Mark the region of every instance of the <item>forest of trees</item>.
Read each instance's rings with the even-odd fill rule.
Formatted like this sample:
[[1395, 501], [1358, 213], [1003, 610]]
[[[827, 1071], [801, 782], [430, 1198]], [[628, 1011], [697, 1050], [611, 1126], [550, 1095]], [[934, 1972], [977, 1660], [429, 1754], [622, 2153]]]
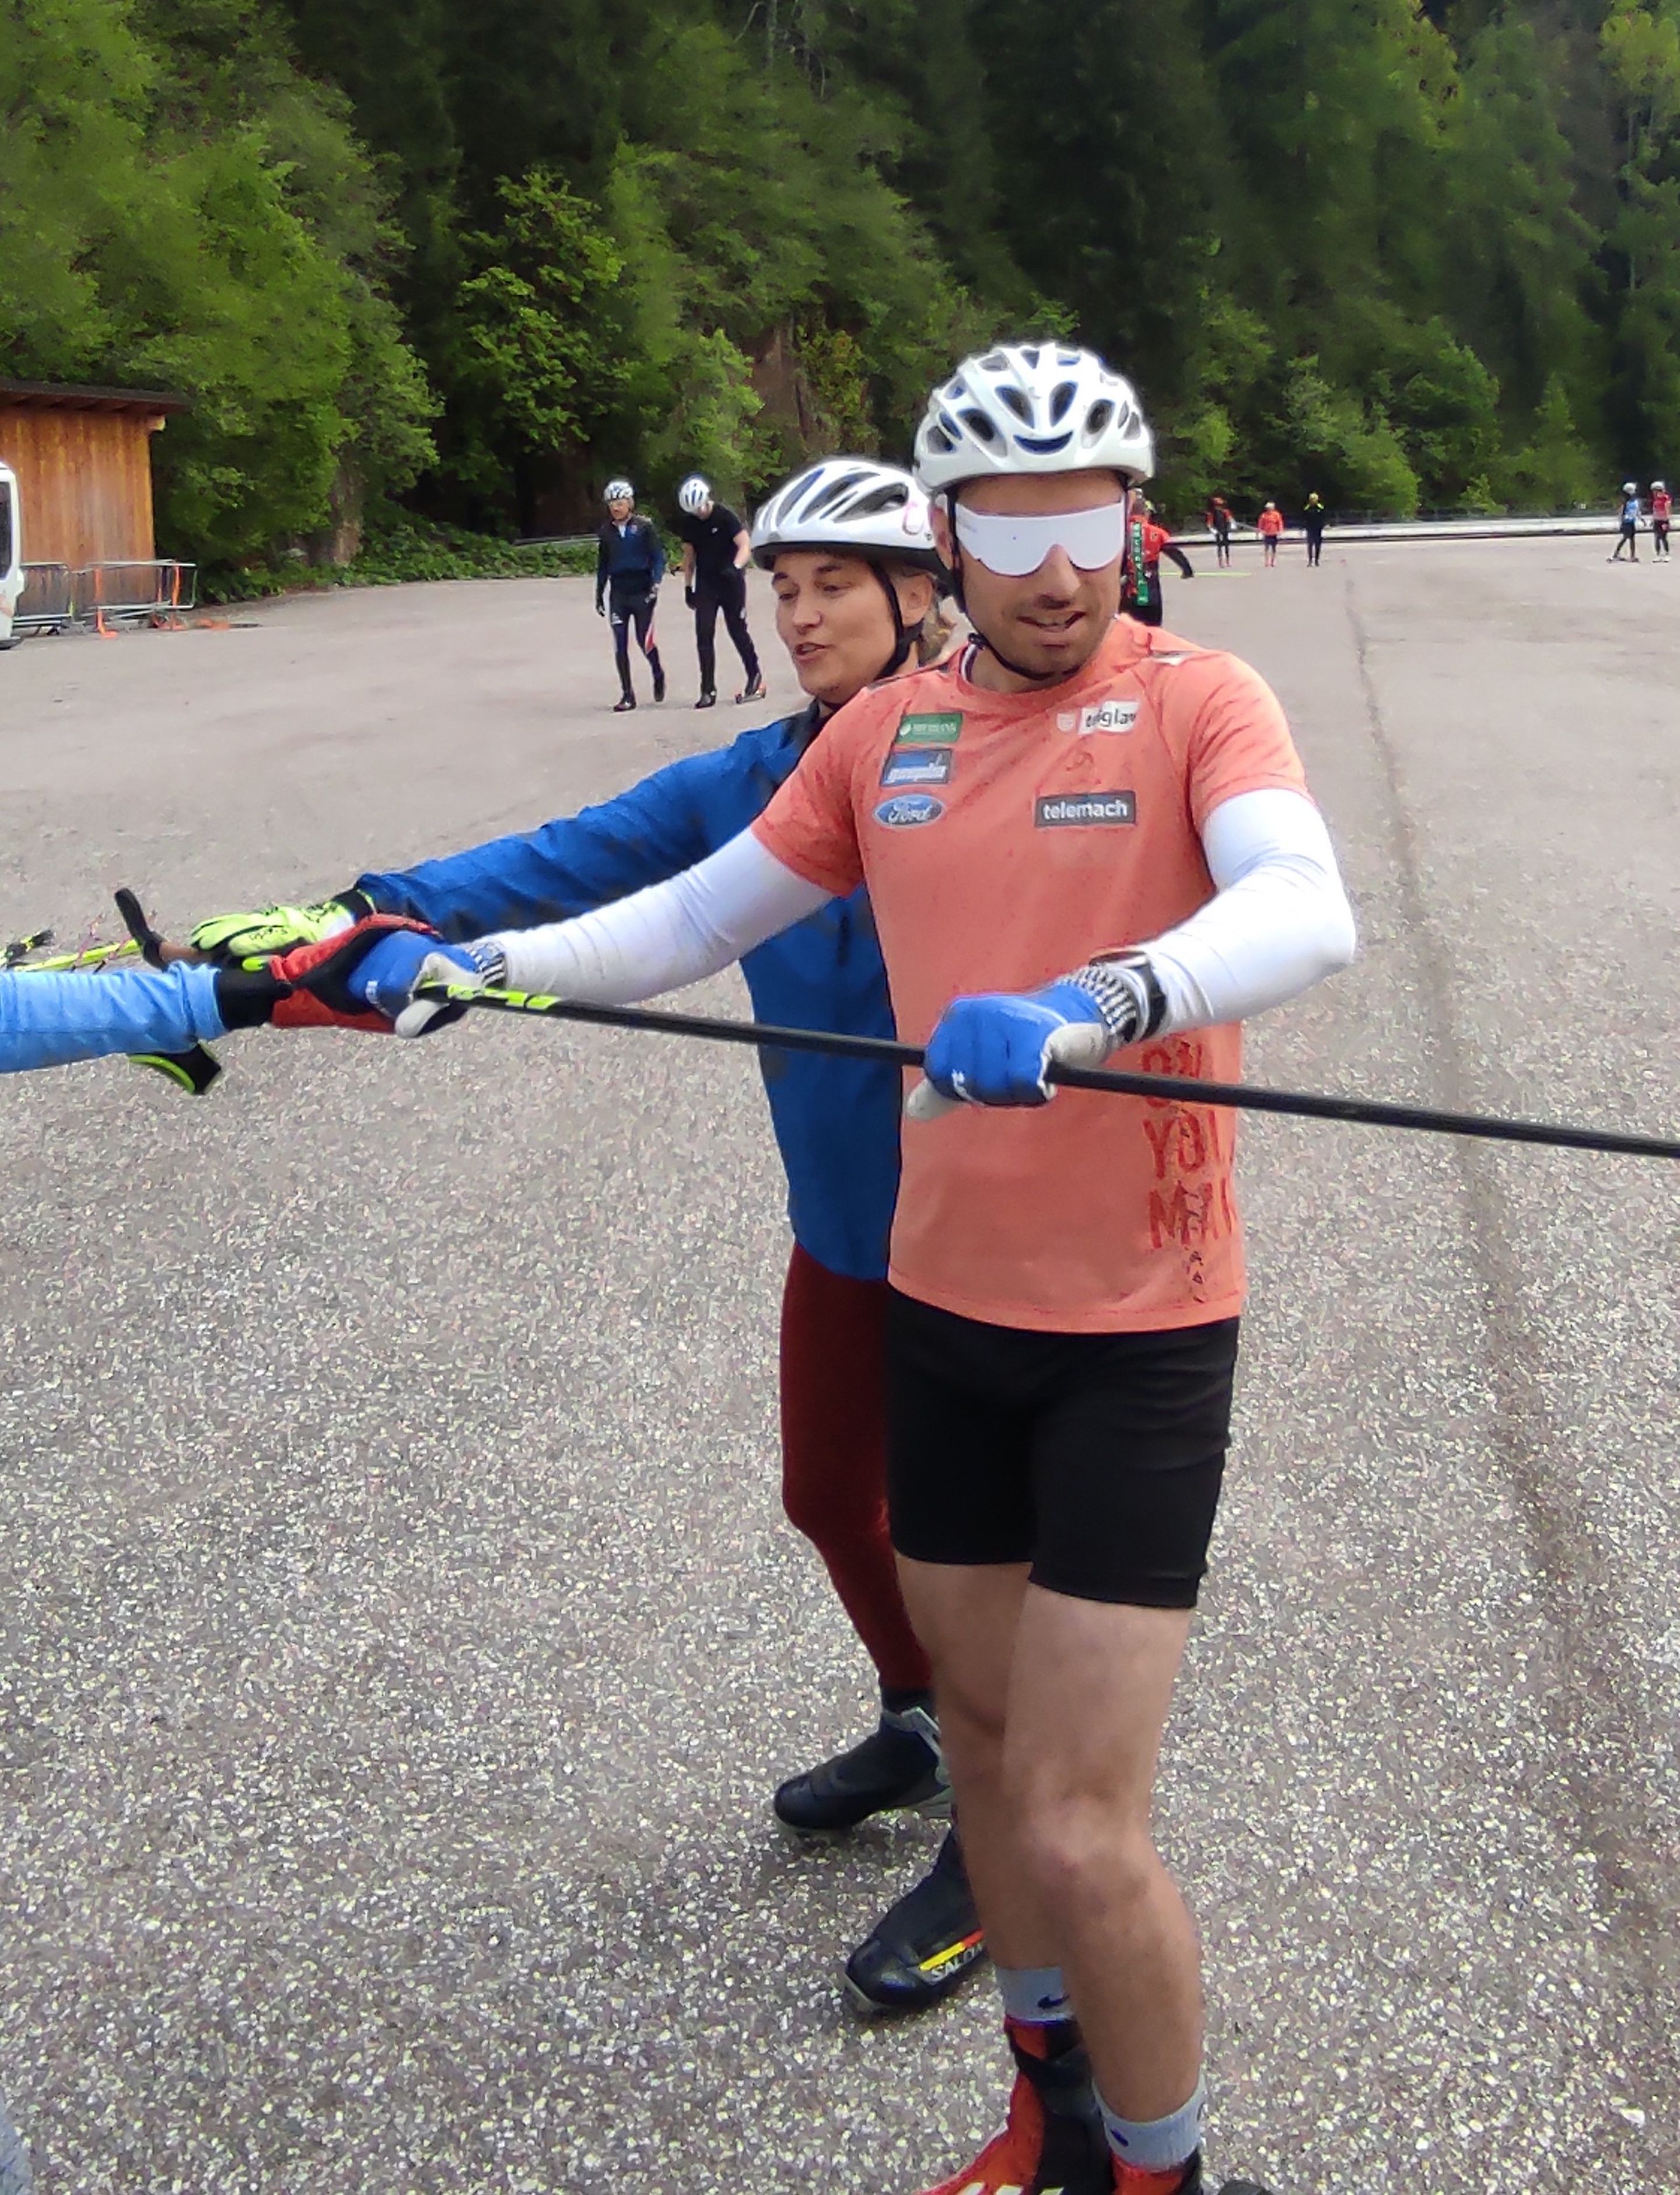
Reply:
[[1239, 504], [1315, 488], [1341, 510], [1567, 506], [1680, 461], [1680, 0], [0, 0], [0, 373], [184, 389], [195, 401], [158, 445], [161, 533], [170, 549], [226, 565], [257, 562], [406, 507], [503, 536], [576, 526], [607, 474], [627, 470], [657, 493], [692, 467], [746, 499], [805, 453], [845, 446], [903, 453], [923, 395], [964, 349], [1001, 333], [1073, 333], [1135, 376], [1162, 434], [1162, 499], [1182, 511], [1217, 485]]

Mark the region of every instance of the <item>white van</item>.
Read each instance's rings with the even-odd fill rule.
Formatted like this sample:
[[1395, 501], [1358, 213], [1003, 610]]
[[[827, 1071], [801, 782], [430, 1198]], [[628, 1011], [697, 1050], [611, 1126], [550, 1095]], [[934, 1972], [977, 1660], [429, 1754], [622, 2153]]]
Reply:
[[16, 476], [10, 468], [0, 462], [0, 650], [10, 648], [14, 643], [14, 619], [23, 587], [20, 520]]

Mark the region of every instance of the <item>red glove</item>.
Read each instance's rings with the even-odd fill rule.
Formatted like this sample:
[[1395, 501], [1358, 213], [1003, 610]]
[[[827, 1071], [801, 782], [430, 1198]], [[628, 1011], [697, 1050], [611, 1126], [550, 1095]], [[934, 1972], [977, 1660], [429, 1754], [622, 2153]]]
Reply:
[[428, 926], [399, 916], [374, 913], [331, 938], [298, 948], [267, 962], [268, 972], [290, 988], [273, 1008], [272, 1025], [285, 1028], [340, 1027], [382, 1034], [394, 1034], [394, 1022], [351, 996], [346, 982], [365, 956], [384, 937], [394, 930], [408, 930], [435, 936]]

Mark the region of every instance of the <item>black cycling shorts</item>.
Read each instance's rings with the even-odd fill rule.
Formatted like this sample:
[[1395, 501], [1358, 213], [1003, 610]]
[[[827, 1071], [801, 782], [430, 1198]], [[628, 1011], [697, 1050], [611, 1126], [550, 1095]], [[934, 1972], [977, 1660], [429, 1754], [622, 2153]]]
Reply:
[[968, 1319], [892, 1291], [887, 1327], [889, 1429], [889, 1498], [893, 1546], [906, 1558], [940, 1565], [1028, 1564], [1033, 1582], [1078, 1599], [1171, 1608], [1195, 1606], [1218, 1502], [1228, 1437], [1239, 1331], [1238, 1319], [1148, 1333], [1057, 1334], [1002, 1328]]

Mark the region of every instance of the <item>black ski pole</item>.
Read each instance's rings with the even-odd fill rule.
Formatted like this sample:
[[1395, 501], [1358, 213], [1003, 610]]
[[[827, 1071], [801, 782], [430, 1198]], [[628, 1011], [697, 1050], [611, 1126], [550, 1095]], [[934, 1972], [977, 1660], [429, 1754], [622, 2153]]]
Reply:
[[[1291, 1116], [1653, 1158], [1680, 1159], [1680, 1138], [1451, 1111], [1361, 1098], [1213, 1082], [1189, 1077], [1051, 1065], [1047, 1079], [1058, 1086]], [[483, 1010], [788, 1051], [801, 1051], [903, 1067], [920, 1067], [923, 1050], [890, 1040], [783, 1027], [660, 1010], [567, 1001], [545, 995], [427, 981], [415, 994]]]

